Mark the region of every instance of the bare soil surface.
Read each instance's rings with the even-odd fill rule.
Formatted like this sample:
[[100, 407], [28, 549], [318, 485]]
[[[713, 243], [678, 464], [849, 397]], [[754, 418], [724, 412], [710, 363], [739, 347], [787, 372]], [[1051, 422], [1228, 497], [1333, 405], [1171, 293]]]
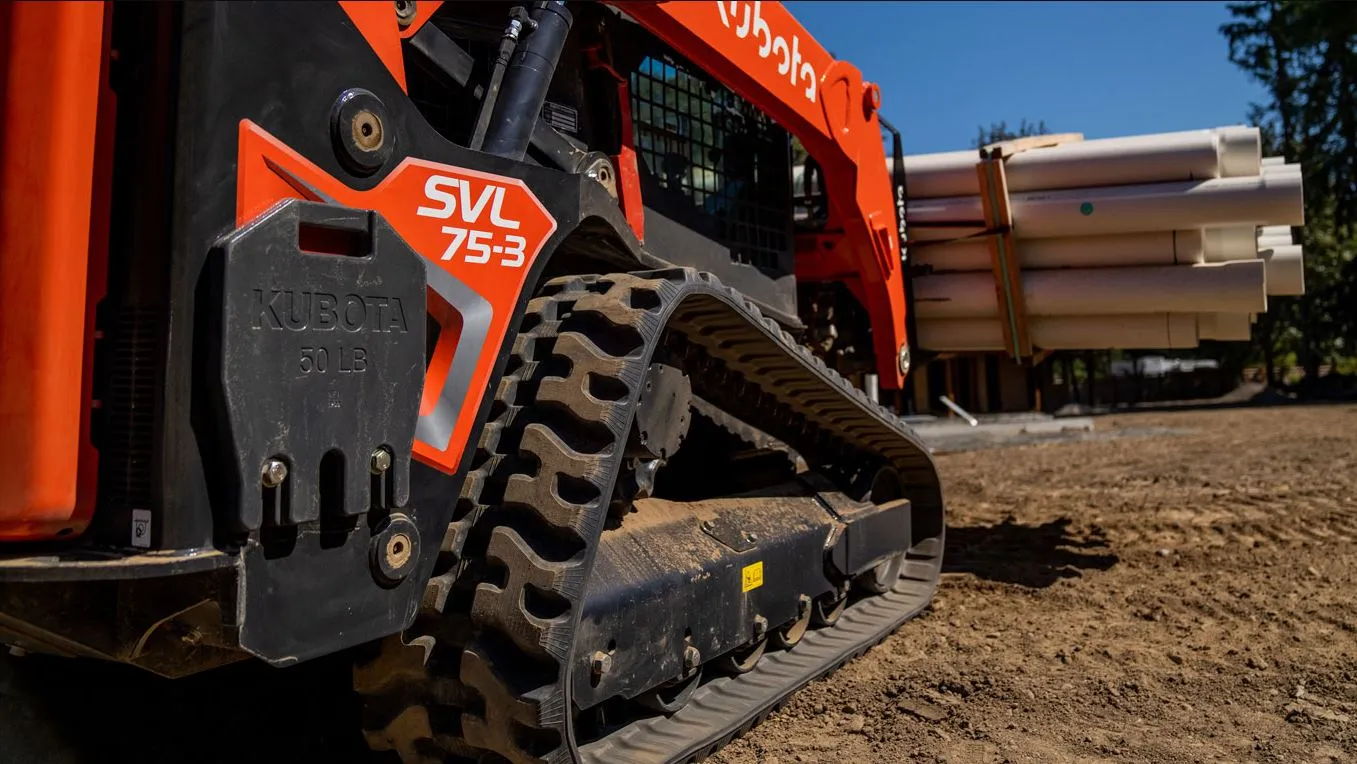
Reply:
[[1163, 429], [1158, 437], [1107, 438], [940, 455], [949, 508], [946, 574], [933, 606], [859, 659], [793, 696], [783, 710], [711, 758], [725, 764], [787, 764], [791, 762], [1099, 762], [1357, 762], [1357, 412], [1355, 405], [1117, 415], [1097, 420], [1098, 431]]
[[[709, 759], [726, 764], [910, 762], [1357, 762], [1357, 405], [1328, 405], [1120, 415], [1097, 419], [1094, 437], [939, 456], [950, 506], [944, 581], [931, 608], [860, 658], [792, 696], [783, 710]], [[0, 763], [9, 764], [208, 762], [371, 762], [359, 735], [359, 709], [349, 688], [351, 655], [337, 655], [282, 671], [249, 662], [169, 683], [124, 666], [0, 654]]]

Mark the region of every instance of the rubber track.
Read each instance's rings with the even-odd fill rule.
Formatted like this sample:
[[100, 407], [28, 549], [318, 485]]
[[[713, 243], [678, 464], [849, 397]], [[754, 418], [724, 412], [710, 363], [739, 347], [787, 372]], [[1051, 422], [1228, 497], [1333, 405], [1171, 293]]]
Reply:
[[[927, 603], [936, 584], [941, 558], [943, 525], [941, 492], [928, 451], [897, 418], [845, 382], [736, 292], [692, 268], [554, 280], [530, 303], [478, 454], [445, 547], [458, 561], [431, 584], [430, 610], [465, 610], [473, 629], [460, 660], [460, 687], [443, 689], [463, 711], [446, 730], [430, 729], [429, 744], [458, 732], [464, 745], [496, 752], [514, 762], [619, 761], [678, 761], [700, 756], [752, 725], [795, 689], [873, 645]], [[690, 705], [672, 717], [641, 722], [581, 750], [574, 744], [569, 708], [573, 636], [643, 373], [661, 340], [682, 357], [696, 394], [724, 408], [736, 403], [750, 425], [786, 443], [812, 463], [836, 466], [841, 479], [885, 461], [904, 477], [915, 509], [914, 527], [925, 536], [914, 547], [906, 575], [892, 593], [855, 603], [836, 627], [812, 632], [794, 650], [769, 655], [753, 673], [706, 683]], [[467, 604], [456, 606], [454, 578], [475, 586]], [[464, 752], [434, 745], [448, 754]]]
[[754, 427], [698, 396], [693, 396], [691, 404], [694, 414], [703, 418], [726, 433], [740, 440], [751, 448], [763, 451], [775, 451], [784, 454], [789, 462], [796, 465], [801, 458], [791, 447], [782, 441]]

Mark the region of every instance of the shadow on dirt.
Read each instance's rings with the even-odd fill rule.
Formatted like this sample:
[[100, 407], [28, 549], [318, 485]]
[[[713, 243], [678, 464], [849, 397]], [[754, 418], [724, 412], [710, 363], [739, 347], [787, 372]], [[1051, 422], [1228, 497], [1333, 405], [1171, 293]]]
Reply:
[[1000, 523], [986, 526], [948, 527], [943, 573], [969, 573], [982, 579], [1042, 589], [1062, 579], [1081, 576], [1084, 570], [1108, 570], [1120, 560], [1110, 551], [1105, 536], [1093, 535], [1080, 539], [1069, 534], [1070, 518], [1063, 518], [1036, 526], [1017, 523], [1009, 517]]
[[1054, 413], [1057, 418], [1069, 416], [1102, 416], [1130, 413], [1164, 413], [1292, 406], [1350, 405], [1357, 401], [1357, 376], [1333, 373], [1321, 378], [1318, 382], [1277, 389], [1258, 383], [1246, 383], [1220, 398], [1173, 401], [1163, 401], [1092, 406], [1079, 403], [1066, 404]]
[[358, 701], [350, 691], [351, 669], [345, 660], [324, 658], [286, 669], [274, 669], [256, 661], [236, 664], [180, 680], [166, 680], [129, 666], [34, 655], [18, 659], [0, 654], [0, 763], [22, 764], [279, 764], [320, 761], [330, 764], [369, 764], [378, 760], [368, 755], [360, 734]]

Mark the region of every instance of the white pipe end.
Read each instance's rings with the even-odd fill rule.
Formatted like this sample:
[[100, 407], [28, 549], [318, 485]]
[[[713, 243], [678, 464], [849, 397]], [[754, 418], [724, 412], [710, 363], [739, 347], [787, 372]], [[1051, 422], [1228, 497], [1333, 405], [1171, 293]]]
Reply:
[[1236, 226], [1221, 228], [1211, 228], [1203, 230], [1203, 253], [1205, 262], [1222, 262], [1235, 260], [1250, 259], [1256, 256], [1257, 240], [1254, 226]]
[[1303, 250], [1301, 246], [1291, 245], [1259, 250], [1258, 257], [1265, 262], [1267, 294], [1277, 296], [1299, 296], [1305, 294]]
[[1202, 340], [1231, 341], [1248, 341], [1251, 337], [1251, 326], [1248, 313], [1205, 313], [1197, 315], [1198, 335]]
[[1198, 323], [1196, 315], [1188, 313], [1169, 313], [1167, 321], [1169, 349], [1184, 349], [1197, 347], [1200, 336]]
[[1225, 127], [1216, 130], [1221, 149], [1220, 156], [1220, 177], [1243, 177], [1259, 175], [1262, 167], [1261, 136], [1258, 127]]

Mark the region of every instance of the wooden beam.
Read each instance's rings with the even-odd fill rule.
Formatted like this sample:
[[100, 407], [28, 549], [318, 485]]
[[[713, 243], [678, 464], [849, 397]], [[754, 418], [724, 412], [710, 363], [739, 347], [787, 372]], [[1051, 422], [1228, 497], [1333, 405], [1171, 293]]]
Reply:
[[987, 155], [992, 155], [997, 151], [1000, 158], [1006, 157], [1032, 149], [1053, 147], [1067, 143], [1080, 142], [1084, 140], [1083, 133], [1064, 133], [1044, 135], [1030, 136], [999, 142], [985, 146], [981, 151]]

